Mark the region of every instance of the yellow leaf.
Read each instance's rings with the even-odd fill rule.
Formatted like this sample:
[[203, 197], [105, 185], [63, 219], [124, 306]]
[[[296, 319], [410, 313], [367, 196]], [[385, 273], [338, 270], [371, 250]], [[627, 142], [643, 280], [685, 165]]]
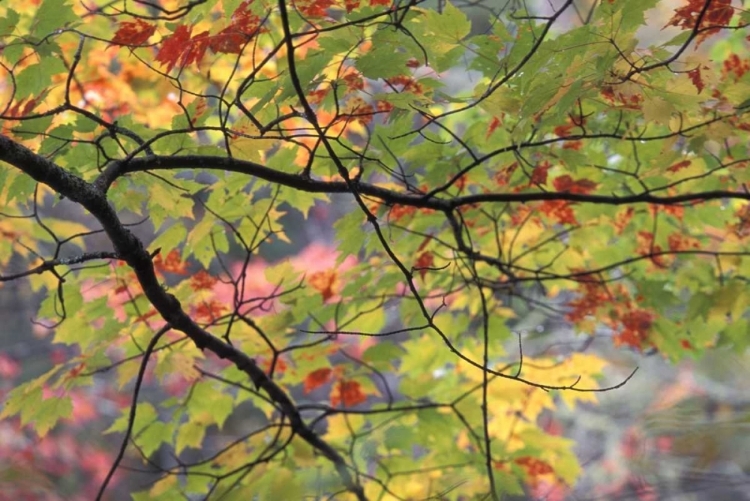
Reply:
[[229, 141], [230, 147], [233, 155], [239, 159], [260, 163], [263, 161], [265, 153], [276, 145], [279, 141], [275, 139], [266, 139], [262, 138], [259, 130], [248, 118], [244, 117], [235, 122], [231, 130], [238, 135]]
[[189, 421], [180, 426], [177, 433], [175, 448], [177, 454], [180, 454], [185, 448], [189, 447], [199, 449], [203, 441], [205, 434], [206, 428], [205, 424], [193, 421]]
[[154, 497], [164, 494], [176, 487], [177, 481], [177, 475], [167, 475], [156, 482], [152, 487], [149, 492], [150, 495]]
[[675, 110], [673, 105], [660, 98], [656, 97], [657, 98], [652, 98], [645, 102], [643, 107], [644, 119], [649, 123], [651, 122], [663, 124], [668, 124], [671, 118], [672, 114]]

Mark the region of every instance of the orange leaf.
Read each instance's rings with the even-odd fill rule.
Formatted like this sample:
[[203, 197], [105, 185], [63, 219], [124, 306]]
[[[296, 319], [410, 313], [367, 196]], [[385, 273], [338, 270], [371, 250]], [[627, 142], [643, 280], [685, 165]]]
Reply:
[[538, 209], [547, 216], [551, 218], [555, 218], [560, 224], [570, 224], [574, 225], [578, 223], [574, 213], [569, 202], [561, 200], [549, 200], [543, 202]]
[[362, 392], [360, 384], [355, 381], [340, 380], [332, 392], [330, 397], [331, 405], [335, 407], [342, 403], [344, 407], [353, 407], [366, 401], [366, 395]]
[[196, 307], [195, 314], [196, 319], [212, 322], [222, 315], [227, 309], [224, 303], [223, 303], [214, 299], [208, 302], [204, 302]]
[[187, 264], [181, 260], [179, 251], [175, 249], [172, 249], [164, 260], [160, 254], [157, 254], [154, 260], [154, 266], [158, 271], [179, 274], [187, 274]]
[[533, 479], [538, 476], [548, 474], [554, 471], [552, 467], [546, 462], [540, 459], [529, 456], [524, 456], [514, 460], [514, 462], [525, 469], [529, 477]]
[[330, 378], [332, 373], [332, 369], [328, 368], [322, 368], [314, 371], [309, 374], [305, 377], [304, 384], [304, 393], [307, 394], [311, 392], [320, 387], [328, 382]]
[[337, 272], [333, 269], [316, 272], [310, 275], [309, 280], [309, 284], [315, 289], [321, 292], [324, 301], [329, 299], [335, 295], [338, 282]]
[[201, 290], [209, 290], [213, 288], [217, 281], [217, 279], [209, 274], [204, 270], [200, 270], [199, 272], [194, 275], [190, 278], [190, 285], [192, 289], [196, 291]]

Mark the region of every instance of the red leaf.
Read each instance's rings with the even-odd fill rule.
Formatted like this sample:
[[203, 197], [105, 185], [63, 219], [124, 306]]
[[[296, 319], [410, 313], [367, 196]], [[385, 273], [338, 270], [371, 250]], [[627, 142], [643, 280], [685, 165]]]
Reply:
[[111, 42], [113, 45], [134, 46], [139, 46], [145, 44], [149, 38], [153, 35], [156, 29], [156, 26], [151, 25], [139, 19], [134, 22], [121, 22], [119, 28]]
[[495, 130], [499, 127], [501, 123], [499, 118], [497, 117], [493, 117], [489, 124], [488, 129], [486, 134], [486, 138], [489, 138]]
[[240, 54], [243, 46], [250, 39], [246, 35], [230, 26], [210, 38], [209, 46], [214, 53]]
[[167, 72], [171, 71], [174, 66], [178, 65], [180, 69], [193, 62], [198, 63], [202, 60], [210, 44], [209, 32], [205, 31], [196, 36], [191, 38], [191, 29], [184, 25], [180, 25], [171, 36], [165, 39], [155, 59], [156, 61], [167, 65]]
[[205, 31], [200, 34], [192, 38], [185, 49], [180, 61], [180, 66], [183, 67], [192, 63], [200, 63], [204, 56], [206, 51], [209, 47], [210, 40], [209, 39], [209, 31]]
[[191, 33], [191, 29], [184, 25], [180, 25], [171, 36], [165, 38], [155, 60], [163, 65], [167, 65], [166, 71], [170, 72], [182, 55], [190, 39]]
[[[702, 19], [699, 32], [696, 37], [696, 48], [707, 38], [711, 35], [719, 32], [721, 28], [727, 25], [734, 14], [734, 10], [731, 5], [731, 0], [712, 0]], [[675, 13], [666, 26], [677, 26], [684, 30], [693, 30], [696, 26], [696, 22], [699, 15], [703, 10], [706, 4], [706, 0], [687, 0], [687, 5], [673, 10]]]
[[39, 98], [32, 98], [24, 104], [24, 99], [19, 101], [8, 109], [5, 116], [12, 117], [22, 117], [29, 113], [38, 104], [37, 99]]
[[332, 373], [332, 369], [328, 368], [322, 368], [314, 371], [309, 374], [305, 377], [304, 384], [304, 393], [307, 394], [322, 386], [328, 382], [330, 378]]
[[544, 185], [547, 183], [548, 171], [552, 166], [548, 161], [543, 161], [535, 167], [533, 171], [531, 176], [530, 183], [536, 185]]
[[723, 61], [722, 70], [722, 74], [726, 76], [732, 72], [737, 80], [750, 70], [750, 61], [747, 59], [742, 59], [736, 54], [731, 54]]
[[214, 53], [230, 53], [239, 54], [246, 43], [251, 40], [254, 35], [260, 31], [261, 19], [249, 10], [250, 2], [244, 0], [238, 7], [232, 15], [230, 24], [218, 33], [210, 37], [209, 46]]
[[301, 0], [295, 3], [299, 11], [306, 16], [315, 17], [324, 17], [326, 14], [326, 10], [334, 4], [334, 0], [309, 0], [307, 1]]
[[623, 331], [615, 337], [615, 345], [626, 344], [639, 349], [645, 346], [648, 339], [648, 335], [654, 320], [654, 315], [648, 311], [640, 309], [628, 312], [622, 317]]
[[588, 193], [597, 188], [597, 184], [592, 181], [583, 179], [575, 181], [568, 175], [564, 175], [555, 179], [553, 182], [555, 189], [560, 192], [566, 192], [582, 194]]
[[433, 266], [434, 262], [434, 258], [432, 252], [426, 251], [421, 253], [418, 257], [416, 262], [414, 266], [415, 270], [418, 270], [423, 280], [429, 268]]
[[336, 386], [332, 392], [330, 397], [331, 405], [335, 407], [342, 403], [344, 407], [353, 407], [366, 401], [367, 397], [362, 391], [359, 382], [353, 381], [341, 380]]
[[555, 218], [559, 224], [569, 224], [574, 225], [578, 224], [577, 220], [569, 202], [562, 200], [549, 200], [543, 202], [538, 209], [548, 217]]
[[575, 125], [573, 124], [563, 124], [565, 125], [560, 125], [555, 127], [553, 131], [556, 136], [561, 137], [568, 136]]
[[683, 160], [667, 168], [666, 170], [670, 172], [677, 172], [682, 169], [690, 165], [691, 164], [691, 160]]
[[217, 281], [217, 279], [209, 274], [204, 270], [200, 270], [199, 272], [194, 275], [190, 278], [190, 285], [192, 289], [196, 291], [201, 290], [209, 290], [213, 288]]
[[705, 87], [700, 71], [700, 67], [698, 67], [693, 70], [687, 72], [688, 76], [698, 91], [699, 95]]

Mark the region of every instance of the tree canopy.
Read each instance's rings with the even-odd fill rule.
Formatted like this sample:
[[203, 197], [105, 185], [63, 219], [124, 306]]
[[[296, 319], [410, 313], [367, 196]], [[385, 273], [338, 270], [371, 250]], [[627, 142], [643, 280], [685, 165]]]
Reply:
[[[9, 1], [0, 6], [0, 284], [23, 280], [42, 299], [33, 327], [67, 350], [45, 373], [4, 392], [3, 419], [16, 419], [42, 437], [73, 412], [76, 396], [102, 383], [130, 396], [109, 423], [123, 445], [109, 457], [95, 495], [106, 499], [126, 465], [158, 471], [159, 480], [132, 495], [133, 499], [498, 499], [543, 487], [565, 491], [582, 472], [571, 441], [544, 423], [560, 406], [594, 405], [601, 391], [615, 391], [637, 375], [637, 367], [614, 367], [589, 345], [594, 336], [606, 336], [618, 349], [653, 353], [675, 362], [721, 348], [744, 352], [748, 343], [750, 200], [748, 167], [750, 138], [750, 13], [729, 0], [504, 2], [396, 0]], [[560, 325], [576, 330], [576, 343], [559, 343]]]

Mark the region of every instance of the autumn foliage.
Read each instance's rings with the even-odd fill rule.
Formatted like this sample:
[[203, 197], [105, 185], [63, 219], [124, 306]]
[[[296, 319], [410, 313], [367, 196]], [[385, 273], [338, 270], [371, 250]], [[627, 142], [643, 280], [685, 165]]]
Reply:
[[[576, 499], [576, 484], [585, 473], [560, 418], [639, 377], [635, 364], [610, 363], [604, 353], [650, 354], [674, 362], [702, 357], [708, 350], [747, 350], [750, 218], [749, 13], [732, 0], [596, 1], [585, 14], [573, 0], [527, 5], [528, 11], [479, 2], [360, 0], [40, 1], [0, 3], [0, 282], [3, 288], [22, 287], [35, 299], [28, 334], [56, 346], [44, 367], [22, 370], [23, 361], [0, 352], [1, 437], [17, 433], [25, 439], [0, 448], [0, 465], [16, 463], [8, 483], [17, 499], [72, 499], [502, 499], [505, 495]], [[34, 485], [18, 481], [40, 464], [45, 481]], [[76, 457], [80, 460], [75, 488], [63, 484]], [[83, 442], [89, 425], [100, 443]], [[560, 341], [563, 332], [575, 334], [575, 341]]]

